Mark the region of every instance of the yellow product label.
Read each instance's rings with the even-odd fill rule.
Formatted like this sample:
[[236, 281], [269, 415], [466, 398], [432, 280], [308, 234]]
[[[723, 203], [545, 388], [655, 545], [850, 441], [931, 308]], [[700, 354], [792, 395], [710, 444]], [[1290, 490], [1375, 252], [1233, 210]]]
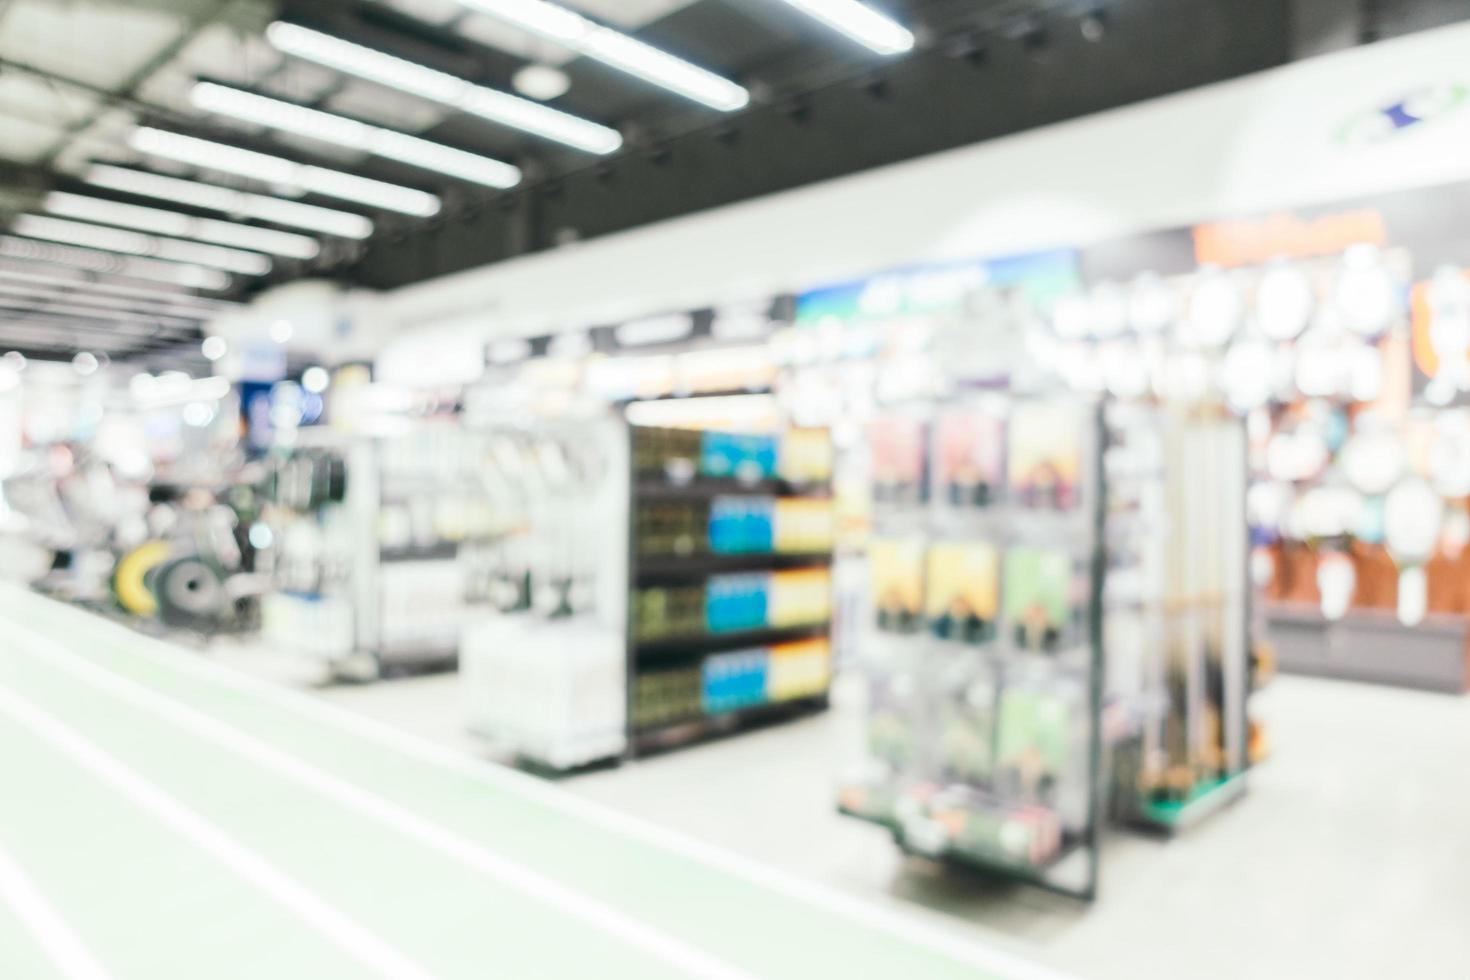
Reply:
[[832, 585], [830, 572], [824, 569], [775, 572], [771, 576], [768, 597], [768, 622], [773, 628], [822, 623], [831, 617]]
[[828, 500], [788, 499], [779, 499], [776, 504], [774, 519], [774, 542], [776, 550], [782, 552], [817, 552], [830, 550], [835, 536], [835, 515], [832, 502]]
[[817, 695], [826, 690], [830, 679], [830, 644], [825, 638], [777, 645], [769, 649], [767, 691], [769, 700], [787, 700]]
[[929, 549], [927, 563], [927, 593], [926, 612], [931, 621], [946, 616], [976, 617], [992, 622], [996, 619], [999, 607], [999, 575], [1000, 563], [998, 549], [986, 542], [943, 542], [935, 544]]

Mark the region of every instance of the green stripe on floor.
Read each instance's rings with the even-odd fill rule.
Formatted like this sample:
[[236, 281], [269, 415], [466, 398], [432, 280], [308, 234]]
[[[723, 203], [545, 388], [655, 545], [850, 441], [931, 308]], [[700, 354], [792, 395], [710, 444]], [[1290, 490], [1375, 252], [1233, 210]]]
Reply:
[[[638, 840], [545, 803], [495, 787], [460, 770], [427, 764], [413, 755], [370, 742], [331, 723], [175, 666], [170, 660], [148, 656], [150, 641], [90, 616], [27, 596], [0, 593], [0, 606], [11, 619], [51, 636], [68, 636], [67, 646], [100, 666], [252, 734], [362, 788], [410, 808], [460, 836], [490, 848], [637, 917], [759, 977], [805, 979], [816, 976], [967, 978], [1002, 977], [830, 910]], [[228, 818], [244, 787], [282, 794], [276, 805], [294, 815], [295, 827], [309, 826], [325, 851], [348, 863], [360, 847], [407, 852], [401, 863], [385, 854], [374, 858], [373, 868], [414, 881], [431, 874], [417, 867], [433, 859], [376, 827], [359, 827], [356, 820], [294, 788], [258, 789], [270, 780], [212, 749], [195, 746], [175, 762], [207, 770], [214, 764], [237, 786], [199, 786], [212, 810]], [[586, 930], [569, 923], [541, 922], [525, 905], [501, 910], [479, 921], [515, 924], [516, 938], [537, 932], [537, 942], [574, 947], [586, 955], [580, 962], [600, 976], [618, 975], [584, 942]], [[121, 732], [101, 721], [101, 736], [122, 738], [142, 766], [169, 729], [92, 693], [88, 710], [126, 716]], [[267, 816], [254, 813], [233, 825], [288, 861], [317, 859], [254, 824]], [[58, 676], [49, 677], [48, 696], [66, 700], [77, 682]], [[425, 922], [412, 937], [414, 950], [436, 938]], [[498, 939], [484, 945], [487, 964], [503, 957]], [[381, 923], [387, 911], [364, 903], [359, 909]], [[134, 727], [147, 731], [147, 744], [125, 742]], [[432, 899], [424, 904], [438, 914], [454, 902]], [[457, 929], [439, 932], [439, 942], [456, 943]], [[43, 671], [32, 671], [27, 682], [47, 686]], [[476, 959], [480, 944], [462, 954]]]

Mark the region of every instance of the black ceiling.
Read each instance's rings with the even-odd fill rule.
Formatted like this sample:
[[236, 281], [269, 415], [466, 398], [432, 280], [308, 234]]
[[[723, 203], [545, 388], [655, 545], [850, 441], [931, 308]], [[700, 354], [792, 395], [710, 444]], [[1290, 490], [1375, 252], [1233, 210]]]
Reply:
[[[565, 66], [573, 86], [554, 106], [622, 130], [626, 146], [607, 158], [594, 157], [453, 112], [420, 136], [521, 165], [528, 179], [513, 191], [497, 192], [375, 157], [352, 167], [356, 172], [441, 194], [445, 210], [431, 220], [374, 212], [379, 232], [366, 243], [335, 242], [310, 264], [279, 261], [270, 278], [247, 285], [253, 291], [307, 272], [335, 276], [366, 287], [389, 288], [518, 255], [1022, 130], [1279, 65], [1313, 48], [1310, 34], [1348, 31], [1337, 47], [1470, 17], [1470, 4], [1455, 0], [874, 0], [917, 34], [917, 50], [891, 60], [874, 55], [778, 0], [699, 0], [637, 31], [636, 36], [748, 86], [753, 103], [732, 115], [706, 109], [583, 57]], [[280, 16], [495, 88], [507, 89], [524, 60], [370, 0], [284, 0]], [[148, 122], [307, 162], [333, 163], [307, 146], [141, 105], [126, 92], [107, 97], [129, 105]], [[14, 173], [14, 181], [40, 178], [54, 186], [72, 186], [63, 176]], [[1083, 17], [1099, 15], [1102, 31], [1083, 32]], [[342, 201], [319, 199], [319, 203], [345, 210]]]

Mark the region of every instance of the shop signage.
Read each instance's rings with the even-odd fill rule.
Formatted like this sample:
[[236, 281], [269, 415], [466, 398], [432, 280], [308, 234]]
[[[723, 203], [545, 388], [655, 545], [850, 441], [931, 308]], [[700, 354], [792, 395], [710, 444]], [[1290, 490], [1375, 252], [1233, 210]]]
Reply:
[[1359, 209], [1305, 219], [1294, 214], [1282, 213], [1259, 219], [1213, 223], [1197, 226], [1192, 232], [1198, 264], [1231, 267], [1262, 264], [1280, 257], [1303, 258], [1337, 254], [1356, 244], [1384, 245], [1387, 240], [1386, 223], [1381, 213], [1373, 209]]
[[1377, 144], [1393, 138], [1407, 130], [1440, 119], [1464, 109], [1470, 100], [1470, 86], [1460, 82], [1447, 81], [1419, 87], [1385, 104], [1361, 112], [1351, 117], [1338, 128], [1338, 140], [1349, 145]]
[[971, 260], [902, 268], [880, 273], [869, 278], [814, 290], [797, 297], [796, 320], [799, 325], [829, 318], [846, 319], [937, 313], [964, 309], [974, 295], [987, 287], [1023, 287], [1042, 297], [1062, 294], [1080, 282], [1079, 254], [1073, 250], [1057, 250], [995, 260]]

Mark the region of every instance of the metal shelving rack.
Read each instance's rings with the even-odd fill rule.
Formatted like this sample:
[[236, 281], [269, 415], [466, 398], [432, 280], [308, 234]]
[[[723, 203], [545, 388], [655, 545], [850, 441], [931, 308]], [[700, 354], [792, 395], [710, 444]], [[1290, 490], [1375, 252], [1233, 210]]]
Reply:
[[[715, 654], [762, 648], [773, 644], [829, 638], [831, 609], [821, 622], [741, 630], [711, 631], [646, 639], [638, 637], [638, 622], [633, 607], [638, 588], [653, 585], [697, 585], [719, 575], [831, 568], [833, 551], [718, 553], [709, 550], [673, 555], [640, 554], [638, 519], [642, 501], [711, 501], [717, 497], [730, 497], [825, 500], [831, 497], [830, 486], [798, 483], [778, 478], [712, 478], [700, 475], [658, 476], [637, 471], [637, 451], [630, 453], [630, 489], [628, 557], [629, 613], [627, 620], [627, 751], [630, 756], [669, 749], [776, 720], [827, 709], [830, 686], [830, 650], [827, 682], [818, 694], [785, 700], [767, 701], [732, 710], [724, 710], [653, 725], [639, 725], [638, 680], [654, 666], [665, 669], [674, 664], [699, 665]], [[654, 428], [628, 425], [630, 443]]]
[[[936, 762], [938, 737], [931, 716], [913, 722], [929, 742], [923, 760], [890, 773], [882, 784], [845, 785], [837, 808], [843, 813], [887, 828], [903, 851], [1086, 901], [1094, 900], [1098, 890], [1100, 831], [1103, 815], [1103, 589], [1107, 566], [1104, 545], [1106, 489], [1101, 457], [1105, 439], [1101, 406], [1093, 400], [1067, 396], [991, 395], [1007, 402], [1007, 415], [1019, 403], [1047, 400], [1075, 404], [1080, 427], [1079, 501], [1071, 511], [1048, 512], [1001, 502], [975, 515], [947, 515], [934, 490], [886, 515], [875, 511], [875, 530], [881, 535], [886, 525], [900, 535], [922, 535], [925, 544], [957, 535], [985, 539], [1003, 549], [1036, 545], [1065, 549], [1087, 582], [1081, 617], [1084, 635], [1071, 649], [1050, 653], [1020, 649], [1003, 637], [1015, 624], [1005, 612], [996, 638], [978, 645], [934, 638], [924, 632], [871, 634], [869, 664], [899, 665], [898, 672], [914, 671], [932, 709], [944, 684], [931, 678], [946, 665], [988, 670], [993, 686], [988, 751], [994, 766], [999, 740], [1001, 692], [1015, 682], [1045, 674], [1079, 692], [1084, 736], [1073, 747], [1083, 770], [1081, 817], [1067, 827], [1058, 804], [1051, 805], [1062, 831], [1058, 845], [1041, 860], [964, 844], [950, 828], [976, 814], [995, 820], [1011, 818], [1027, 806], [1043, 805], [1024, 791], [1010, 792], [997, 775], [978, 782], [951, 775], [941, 787], [942, 763]], [[1006, 609], [1003, 582], [1000, 609]]]

